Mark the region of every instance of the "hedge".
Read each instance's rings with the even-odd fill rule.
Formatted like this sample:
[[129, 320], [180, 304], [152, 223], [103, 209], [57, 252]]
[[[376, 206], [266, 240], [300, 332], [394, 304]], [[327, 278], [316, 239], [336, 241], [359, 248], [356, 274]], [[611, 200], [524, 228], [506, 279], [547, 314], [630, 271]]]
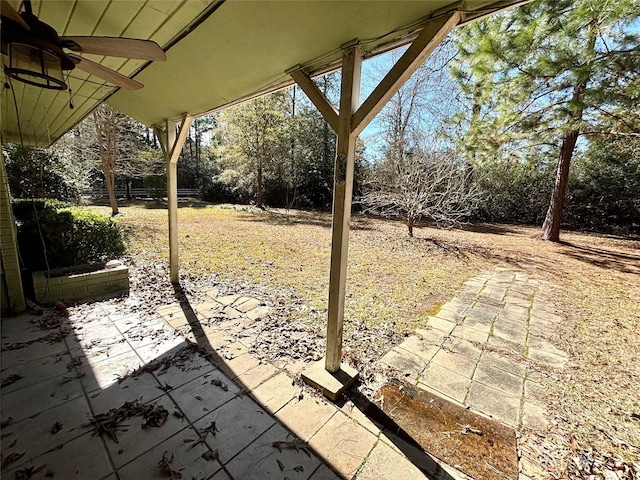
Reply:
[[125, 253], [124, 235], [121, 225], [115, 220], [107, 216], [88, 210], [71, 206], [59, 201], [45, 199], [43, 200], [14, 200], [12, 204], [18, 227], [18, 244], [24, 266], [32, 271], [51, 269], [106, 261], [120, 257]]

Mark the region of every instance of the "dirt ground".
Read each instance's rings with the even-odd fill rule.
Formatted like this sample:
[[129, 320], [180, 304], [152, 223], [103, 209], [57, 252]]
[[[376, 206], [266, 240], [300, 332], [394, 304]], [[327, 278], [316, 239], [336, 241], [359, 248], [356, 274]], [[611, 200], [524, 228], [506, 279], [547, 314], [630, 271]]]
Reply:
[[[536, 227], [484, 224], [449, 230], [420, 227], [410, 239], [405, 227], [398, 222], [353, 216], [350, 242], [345, 321], [345, 355], [364, 370], [407, 334], [424, 324], [425, 318], [451, 297], [466, 279], [497, 266], [524, 271], [545, 284], [542, 295], [565, 320], [551, 335], [570, 358], [568, 368], [558, 372], [545, 397], [550, 414], [550, 427], [543, 431], [521, 431], [520, 444], [550, 478], [601, 478], [602, 465], [615, 467], [618, 478], [636, 478], [640, 469], [640, 247], [640, 239], [569, 232], [562, 232], [560, 245], [536, 240]], [[280, 307], [269, 332], [264, 334], [258, 353], [272, 357], [282, 355], [283, 345], [296, 345], [286, 353], [295, 360], [310, 360], [322, 355], [330, 250], [330, 214], [291, 211], [264, 211], [243, 207], [198, 204], [182, 205], [179, 211], [181, 278], [187, 294], [196, 295], [200, 286], [213, 283], [256, 292]], [[168, 244], [167, 212], [163, 204], [136, 204], [122, 207], [118, 217], [126, 230], [130, 261], [133, 267], [133, 287], [149, 307], [172, 296], [168, 290], [158, 287], [167, 272]], [[92, 207], [107, 214], [107, 207]]]

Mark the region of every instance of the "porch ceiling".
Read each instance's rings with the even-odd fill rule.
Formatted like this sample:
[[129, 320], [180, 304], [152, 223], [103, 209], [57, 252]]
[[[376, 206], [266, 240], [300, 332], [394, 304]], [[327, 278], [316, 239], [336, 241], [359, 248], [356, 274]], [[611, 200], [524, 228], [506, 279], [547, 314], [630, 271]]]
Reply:
[[[149, 126], [167, 119], [177, 119], [185, 114], [198, 115], [292, 83], [285, 70], [300, 63], [310, 73], [334, 68], [341, 55], [339, 46], [353, 39], [359, 39], [365, 52], [372, 54], [409, 42], [429, 18], [453, 10], [467, 12], [466, 21], [524, 2], [516, 0], [496, 0], [330, 1], [293, 1], [187, 0], [182, 2], [162, 0], [33, 0], [34, 13], [63, 35], [98, 35], [136, 37], [155, 40], [167, 52], [167, 61], [148, 64], [142, 61], [92, 56], [88, 57], [143, 83], [146, 87], [136, 91], [119, 90], [75, 69], [68, 83], [72, 90], [74, 109], [69, 109], [69, 93], [46, 90], [14, 82], [14, 91], [2, 88], [2, 142], [20, 142], [20, 131], [25, 144], [50, 145], [105, 100], [119, 110]], [[19, 0], [10, 0], [14, 7], [19, 8]]]

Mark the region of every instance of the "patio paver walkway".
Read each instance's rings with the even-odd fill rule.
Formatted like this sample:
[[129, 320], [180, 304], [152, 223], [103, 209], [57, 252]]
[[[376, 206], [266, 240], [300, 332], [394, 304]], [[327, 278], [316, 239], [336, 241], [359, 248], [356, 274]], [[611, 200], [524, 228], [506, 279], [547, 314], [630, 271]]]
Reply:
[[492, 417], [511, 427], [541, 427], [546, 421], [544, 408], [536, 400], [536, 391], [545, 390], [544, 369], [561, 367], [567, 362], [567, 355], [548, 340], [551, 325], [562, 320], [548, 310], [537, 294], [544, 287], [524, 273], [499, 269], [473, 278], [465, 282], [462, 289], [433, 316], [429, 318], [427, 325], [388, 352], [379, 362], [399, 371], [406, 381], [439, 395], [479, 413]]

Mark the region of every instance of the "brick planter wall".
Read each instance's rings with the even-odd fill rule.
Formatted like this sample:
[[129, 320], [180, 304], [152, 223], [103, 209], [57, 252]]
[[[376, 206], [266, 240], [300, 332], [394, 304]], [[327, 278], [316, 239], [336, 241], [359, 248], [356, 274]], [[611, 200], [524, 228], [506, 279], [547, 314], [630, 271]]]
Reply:
[[128, 267], [121, 265], [114, 268], [107, 269], [104, 264], [92, 266], [72, 267], [63, 269], [51, 270], [51, 277], [47, 278], [46, 272], [34, 272], [32, 275], [36, 302], [45, 304], [60, 301], [64, 303], [119, 295], [128, 293], [129, 287]]

